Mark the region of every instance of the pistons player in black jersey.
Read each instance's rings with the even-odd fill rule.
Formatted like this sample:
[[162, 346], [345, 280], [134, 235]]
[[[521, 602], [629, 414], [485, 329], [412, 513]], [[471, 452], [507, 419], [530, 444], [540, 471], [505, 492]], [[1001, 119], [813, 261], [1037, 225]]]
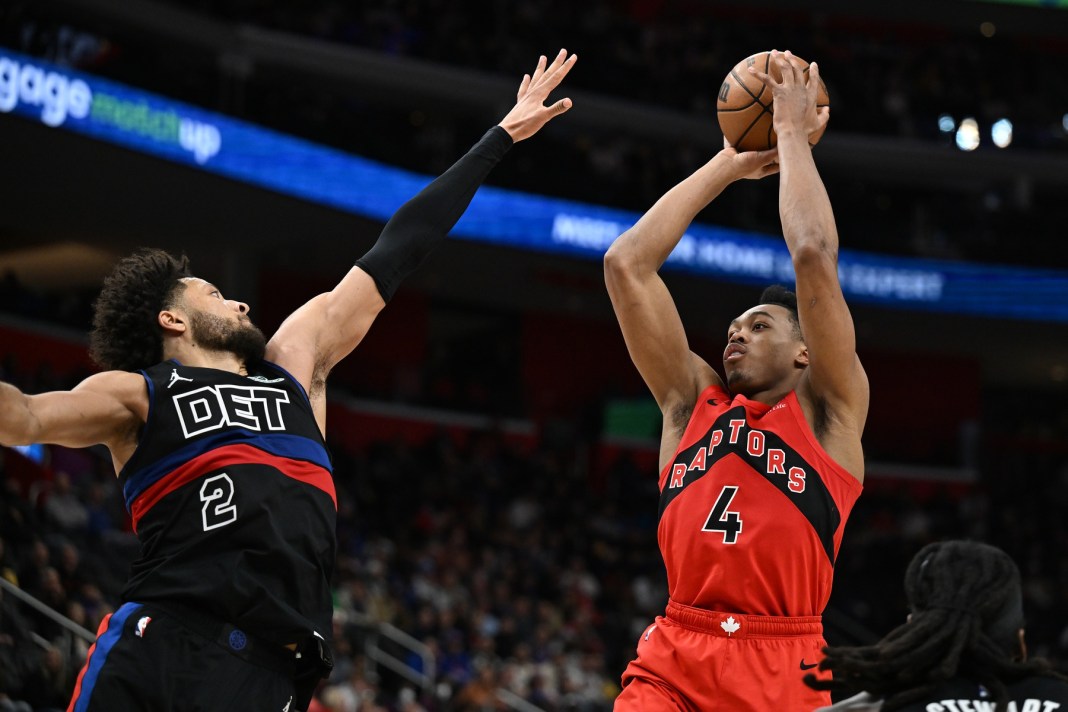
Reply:
[[164, 710], [297, 712], [305, 709], [317, 683], [332, 668], [328, 643], [332, 613], [329, 583], [334, 562], [336, 504], [329, 455], [324, 445], [327, 373], [357, 346], [400, 282], [452, 228], [486, 176], [515, 141], [525, 140], [572, 105], [569, 98], [545, 104], [577, 60], [563, 50], [550, 62], [542, 56], [533, 74], [524, 76], [514, 108], [459, 161], [396, 212], [376, 243], [331, 291], [315, 297], [291, 314], [269, 341], [249, 320], [247, 304], [224, 297], [216, 286], [189, 273], [187, 261], [158, 250], [142, 250], [121, 261], [107, 279], [95, 309], [90, 352], [105, 370], [68, 391], [29, 396], [0, 382], [0, 444], [54, 443], [72, 447], [107, 445], [141, 546], [119, 609], [103, 621], [68, 708], [76, 712]]
[[818, 668], [833, 671], [834, 680], [806, 677], [807, 684], [823, 689], [864, 690], [858, 694], [815, 712], [1050, 712], [1068, 709], [1068, 680], [1042, 659], [1029, 659], [1024, 634], [1023, 595], [1020, 572], [1013, 560], [1003, 550], [977, 541], [951, 540], [929, 544], [915, 555], [905, 573], [904, 588], [910, 612], [907, 621], [869, 647], [829, 647]]

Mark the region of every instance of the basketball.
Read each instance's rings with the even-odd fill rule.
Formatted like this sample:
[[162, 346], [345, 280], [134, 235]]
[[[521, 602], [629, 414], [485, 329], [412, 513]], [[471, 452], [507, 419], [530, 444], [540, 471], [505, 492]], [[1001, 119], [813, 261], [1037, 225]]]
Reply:
[[[753, 55], [741, 61], [731, 70], [722, 83], [717, 100], [717, 110], [720, 127], [728, 142], [739, 151], [766, 150], [776, 146], [777, 139], [773, 126], [773, 114], [772, 91], [759, 78], [748, 71], [748, 67], [753, 66], [777, 80], [781, 80], [781, 73], [771, 61], [771, 52], [765, 51]], [[825, 85], [821, 77], [817, 97], [817, 107], [829, 107], [829, 96]], [[809, 63], [794, 55], [791, 61], [797, 66], [802, 68], [807, 81]], [[809, 143], [814, 146], [821, 137], [826, 127], [809, 136]]]

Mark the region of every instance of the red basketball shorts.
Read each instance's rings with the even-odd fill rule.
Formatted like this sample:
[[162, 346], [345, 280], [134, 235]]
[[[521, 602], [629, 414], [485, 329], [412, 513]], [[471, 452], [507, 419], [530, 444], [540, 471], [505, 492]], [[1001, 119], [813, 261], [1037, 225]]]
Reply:
[[806, 712], [831, 703], [830, 694], [810, 689], [802, 680], [805, 675], [818, 672], [815, 666], [824, 657], [821, 617], [769, 617], [711, 611], [682, 605], [671, 601], [663, 615], [640, 636], [636, 659], [629, 664], [622, 677], [623, 690], [615, 702], [614, 712], [661, 712], [683, 710], [687, 712]]

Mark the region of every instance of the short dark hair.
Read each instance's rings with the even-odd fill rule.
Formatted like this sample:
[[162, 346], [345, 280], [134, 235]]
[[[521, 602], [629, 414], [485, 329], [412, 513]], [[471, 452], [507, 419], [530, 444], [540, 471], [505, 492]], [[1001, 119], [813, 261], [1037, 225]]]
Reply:
[[912, 559], [905, 576], [905, 591], [912, 614], [911, 620], [890, 632], [877, 644], [861, 647], [827, 647], [819, 669], [833, 671], [834, 680], [820, 680], [809, 674], [804, 682], [817, 689], [865, 690], [884, 699], [883, 710], [891, 711], [926, 699], [942, 683], [960, 674], [988, 688], [1001, 710], [1007, 702], [1007, 683], [1034, 675], [1060, 677], [1042, 660], [1019, 662], [1012, 659], [1018, 629], [1023, 627], [1022, 595], [1019, 569], [1009, 556], [998, 548], [977, 542], [960, 540], [929, 544]]
[[157, 318], [160, 311], [172, 307], [184, 286], [180, 279], [191, 276], [187, 257], [183, 255], [178, 259], [162, 249], [142, 248], [119, 261], [105, 280], [99, 296], [93, 306], [93, 320], [90, 335], [90, 354], [94, 361], [105, 370], [133, 371], [149, 367], [162, 361], [163, 333]]
[[796, 338], [800, 340], [803, 336], [801, 330], [798, 313], [797, 298], [796, 293], [781, 285], [776, 284], [766, 287], [761, 295], [759, 304], [771, 304], [783, 307], [789, 311], [794, 329]]

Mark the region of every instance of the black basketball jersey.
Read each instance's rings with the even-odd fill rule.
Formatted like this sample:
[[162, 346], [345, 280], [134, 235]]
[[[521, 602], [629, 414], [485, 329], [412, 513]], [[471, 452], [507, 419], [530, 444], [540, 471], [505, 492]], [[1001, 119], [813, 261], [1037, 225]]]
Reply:
[[330, 638], [332, 609], [329, 582], [336, 557], [336, 500], [330, 459], [303, 387], [282, 368], [262, 361], [246, 377], [218, 369], [187, 367], [171, 360], [145, 370], [151, 409], [137, 448], [118, 477], [142, 549], [123, 595], [128, 602], [176, 602], [222, 619], [253, 634], [281, 644], [295, 643], [315, 632]]
[[977, 683], [958, 677], [944, 683], [926, 698], [927, 702], [915, 703], [901, 708], [902, 712], [957, 712], [965, 710], [996, 712], [1049, 712], [1053, 710], [1068, 709], [1068, 682], [1056, 678], [1033, 676], [1008, 685], [1009, 703], [1003, 708], [994, 706], [989, 691]]
[[[1007, 685], [1009, 703], [1003, 706], [996, 705], [990, 692], [980, 684], [967, 679], [958, 677], [943, 682], [921, 700], [899, 708], [901, 712], [1050, 712], [1068, 709], [1068, 682], [1061, 679], [1039, 676], [1031, 676]], [[878, 712], [883, 709], [883, 700], [868, 693], [861, 693], [828, 707], [820, 708], [814, 712]]]

